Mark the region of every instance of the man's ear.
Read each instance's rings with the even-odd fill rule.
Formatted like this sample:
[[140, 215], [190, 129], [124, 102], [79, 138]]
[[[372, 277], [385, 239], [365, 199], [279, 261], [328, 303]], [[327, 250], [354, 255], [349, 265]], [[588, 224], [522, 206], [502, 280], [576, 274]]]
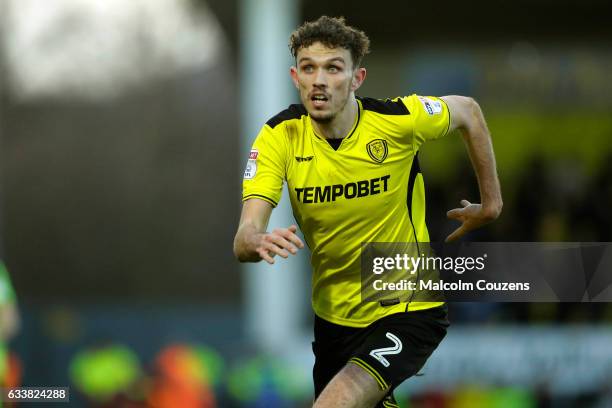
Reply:
[[354, 91], [356, 90], [361, 86], [365, 79], [367, 73], [365, 68], [361, 67], [359, 67], [354, 71], [352, 80], [351, 85], [351, 90]]
[[290, 75], [295, 86], [295, 87], [299, 89], [299, 87], [297, 75], [297, 69], [295, 66], [291, 66], [290, 69]]

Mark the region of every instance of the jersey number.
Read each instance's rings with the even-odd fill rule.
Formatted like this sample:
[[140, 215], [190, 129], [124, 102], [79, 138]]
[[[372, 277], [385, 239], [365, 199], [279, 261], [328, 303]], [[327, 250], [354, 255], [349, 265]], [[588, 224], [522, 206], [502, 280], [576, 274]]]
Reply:
[[392, 341], [393, 341], [394, 345], [390, 347], [386, 347], [372, 350], [369, 354], [374, 358], [380, 362], [384, 367], [389, 367], [390, 363], [384, 356], [387, 355], [392, 355], [399, 354], [402, 350], [402, 343], [398, 337], [388, 331], [385, 336]]

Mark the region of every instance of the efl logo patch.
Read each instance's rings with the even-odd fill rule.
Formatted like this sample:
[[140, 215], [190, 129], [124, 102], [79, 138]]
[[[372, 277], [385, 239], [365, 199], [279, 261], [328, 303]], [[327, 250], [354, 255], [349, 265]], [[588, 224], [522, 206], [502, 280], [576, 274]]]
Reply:
[[256, 160], [248, 159], [246, 167], [244, 173], [244, 179], [252, 179], [256, 174], [257, 169], [257, 165]]
[[442, 112], [442, 105], [440, 101], [435, 101], [431, 99], [423, 97], [419, 97], [419, 99], [423, 105], [424, 108], [426, 112], [430, 115], [434, 115], [438, 114]]
[[244, 174], [244, 179], [252, 179], [256, 174], [257, 168], [257, 164], [258, 150], [256, 149], [252, 149], [249, 154], [249, 159], [248, 159]]
[[387, 141], [383, 139], [375, 139], [368, 143], [366, 147], [368, 154], [372, 160], [378, 163], [382, 163], [386, 159], [388, 155], [388, 148]]

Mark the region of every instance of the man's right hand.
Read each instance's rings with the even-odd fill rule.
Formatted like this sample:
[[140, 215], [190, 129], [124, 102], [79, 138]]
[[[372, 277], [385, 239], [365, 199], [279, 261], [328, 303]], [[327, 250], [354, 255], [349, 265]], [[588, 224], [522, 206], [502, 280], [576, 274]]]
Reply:
[[289, 254], [295, 255], [299, 249], [304, 247], [302, 240], [296, 235], [297, 229], [297, 225], [292, 225], [287, 228], [277, 228], [268, 233], [261, 233], [256, 235], [256, 245], [255, 250], [261, 258], [270, 264], [275, 264], [274, 257], [278, 255], [284, 258], [288, 258]]
[[268, 202], [257, 198], [253, 198], [244, 202], [239, 227], [234, 240], [234, 254], [240, 262], [257, 262], [263, 259], [273, 265], [276, 254], [286, 259], [291, 254], [296, 254], [298, 250], [304, 247], [302, 240], [296, 235], [297, 229], [297, 225], [292, 225], [288, 228], [277, 228], [270, 232], [266, 232], [268, 222], [272, 209], [272, 205]]

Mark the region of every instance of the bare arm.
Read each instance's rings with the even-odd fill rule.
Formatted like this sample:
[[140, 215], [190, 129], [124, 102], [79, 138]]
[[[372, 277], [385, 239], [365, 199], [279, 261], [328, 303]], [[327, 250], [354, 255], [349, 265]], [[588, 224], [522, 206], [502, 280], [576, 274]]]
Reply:
[[298, 249], [305, 247], [300, 239], [295, 233], [297, 229], [296, 225], [292, 225], [288, 228], [278, 228], [269, 233], [266, 230], [272, 210], [272, 205], [266, 201], [254, 198], [244, 201], [239, 227], [234, 240], [234, 253], [237, 259], [241, 262], [257, 262], [263, 259], [272, 265], [276, 254], [286, 259], [290, 254], [296, 254]]
[[442, 98], [447, 104], [450, 112], [451, 123], [449, 132], [458, 129], [461, 133], [465, 143], [478, 181], [481, 203], [473, 204], [466, 200], [461, 200], [462, 208], [456, 208], [448, 211], [447, 217], [461, 221], [462, 225], [446, 238], [447, 242], [454, 241], [470, 231], [488, 223], [498, 218], [501, 212], [503, 205], [499, 180], [497, 175], [495, 158], [490, 135], [480, 107], [472, 98], [460, 96], [446, 96]]

